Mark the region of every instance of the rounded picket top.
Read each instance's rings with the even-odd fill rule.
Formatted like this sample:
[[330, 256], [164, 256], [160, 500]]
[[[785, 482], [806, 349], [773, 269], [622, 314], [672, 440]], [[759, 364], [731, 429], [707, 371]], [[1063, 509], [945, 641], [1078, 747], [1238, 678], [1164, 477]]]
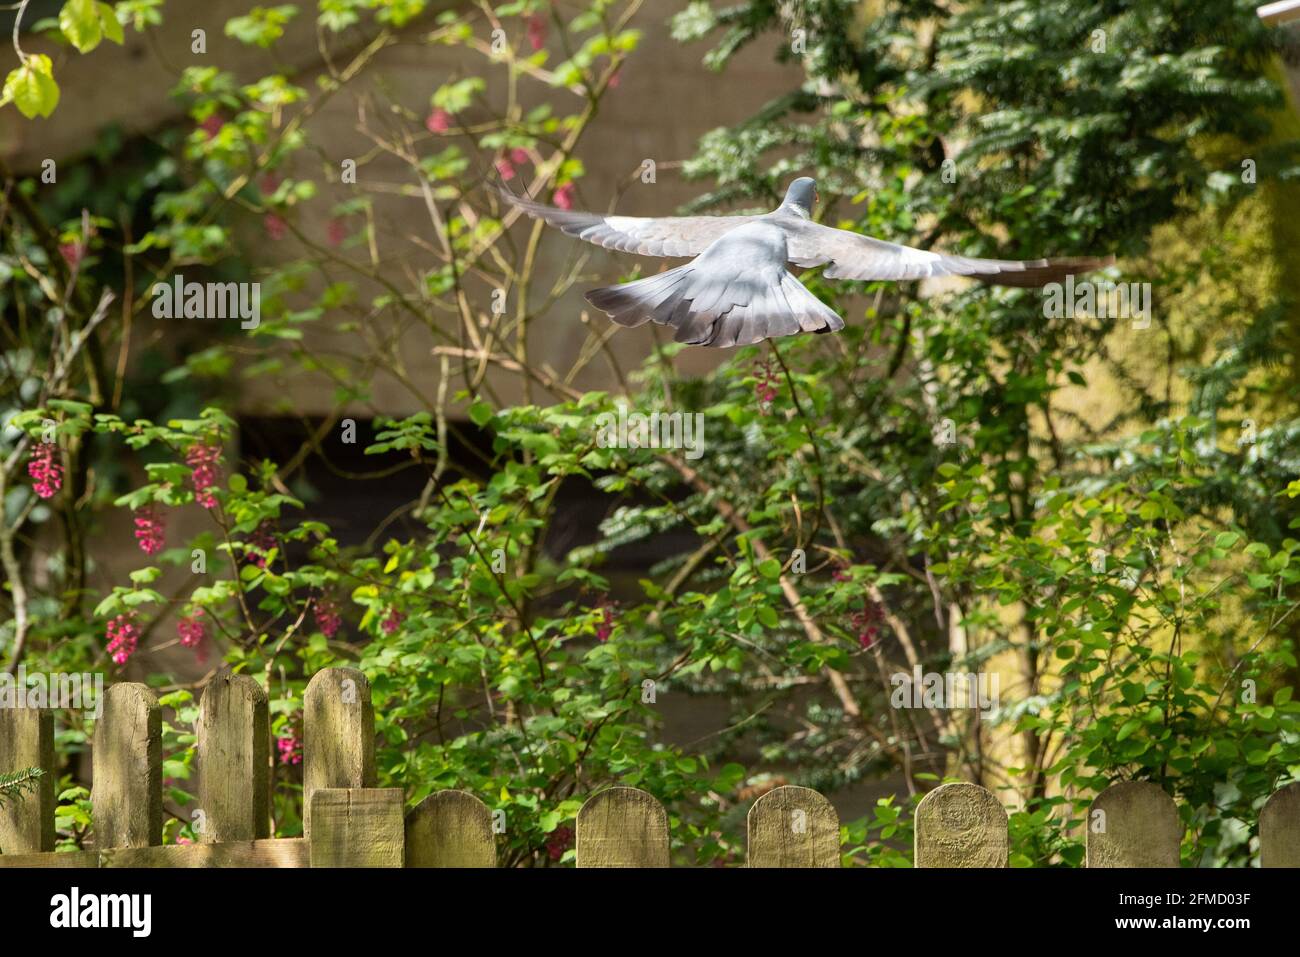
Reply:
[[111, 685], [104, 694], [102, 713], [96, 721], [93, 746], [92, 821], [96, 849], [149, 847], [162, 844], [161, 739], [161, 711], [156, 695], [144, 683], [124, 683]]
[[497, 867], [497, 852], [491, 811], [479, 798], [462, 790], [445, 790], [430, 794], [405, 816], [405, 866], [409, 868], [492, 868]]
[[613, 787], [588, 798], [579, 811], [576, 821], [576, 866], [581, 867], [669, 867], [669, 838], [667, 814], [661, 804], [647, 792], [632, 787]]
[[1171, 796], [1151, 782], [1131, 781], [1112, 785], [1101, 792], [1089, 807], [1086, 825], [1086, 866], [1092, 868], [1177, 868], [1180, 862], [1179, 850], [1183, 832], [1176, 805]]
[[754, 867], [799, 868], [804, 867], [840, 867], [840, 841], [838, 816], [830, 801], [817, 791], [802, 786], [779, 786], [760, 796], [751, 807], [747, 816], [747, 866]]
[[967, 781], [944, 784], [925, 795], [917, 807], [915, 819], [915, 866], [919, 868], [1003, 868], [1008, 866], [1008, 817], [999, 800], [985, 788]]
[[310, 681], [304, 694], [303, 759], [304, 835], [310, 837], [311, 793], [318, 788], [373, 788], [376, 784], [374, 720], [370, 684], [362, 672], [351, 668], [329, 668], [317, 672]]
[[1261, 810], [1259, 822], [1260, 852], [1260, 867], [1300, 867], [1300, 782], [1294, 782], [1283, 787], [1270, 796]]

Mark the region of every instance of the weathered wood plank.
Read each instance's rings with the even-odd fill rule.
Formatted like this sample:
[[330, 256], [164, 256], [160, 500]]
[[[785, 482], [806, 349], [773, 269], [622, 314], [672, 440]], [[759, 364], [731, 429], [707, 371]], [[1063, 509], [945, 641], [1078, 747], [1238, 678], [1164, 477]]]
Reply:
[[197, 727], [197, 752], [199, 775], [200, 840], [205, 843], [251, 841], [270, 836], [270, 733], [267, 695], [262, 687], [250, 676], [225, 674], [216, 676], [203, 690]]
[[98, 868], [98, 853], [91, 850], [59, 853], [42, 853], [7, 855], [0, 856], [0, 868]]
[[311, 867], [403, 867], [405, 838], [403, 814], [404, 795], [402, 789], [317, 788], [311, 795], [313, 829], [309, 838]]
[[1006, 811], [996, 797], [983, 787], [967, 782], [943, 784], [925, 795], [917, 807], [914, 838], [915, 866], [919, 868], [1003, 868], [1008, 866], [1008, 836]]
[[310, 681], [304, 695], [304, 835], [311, 837], [312, 793], [319, 788], [350, 789], [373, 788], [376, 782], [374, 755], [374, 723], [370, 685], [361, 671], [348, 668], [332, 668], [319, 671]]
[[47, 709], [20, 707], [0, 707], [0, 773], [10, 773], [32, 767], [40, 768], [45, 772], [24, 795], [22, 800], [0, 803], [0, 854], [34, 854], [53, 851], [55, 846], [55, 829], [54, 816], [57, 775], [55, 766], [53, 713]]
[[1300, 781], [1286, 785], [1270, 796], [1261, 810], [1259, 822], [1260, 848], [1260, 867], [1283, 867], [1300, 868]]
[[772, 867], [787, 868], [840, 866], [840, 845], [839, 820], [834, 808], [824, 796], [812, 789], [796, 786], [780, 786], [757, 798], [747, 815], [747, 862], [749, 867]]
[[93, 751], [93, 830], [96, 849], [161, 845], [162, 829], [161, 765], [161, 711], [153, 691], [139, 683], [118, 683], [109, 687], [105, 695], [102, 715], [96, 722]]
[[1148, 782], [1123, 782], [1107, 787], [1090, 805], [1087, 821], [1086, 848], [1086, 866], [1090, 868], [1175, 868], [1179, 866], [1181, 841], [1183, 830], [1173, 799], [1158, 786]]
[[144, 848], [124, 848], [104, 851], [99, 854], [99, 866], [119, 868], [202, 868], [232, 867], [251, 868], [307, 868], [310, 863], [310, 850], [308, 840], [301, 838], [282, 838], [212, 844], [174, 845]]
[[638, 789], [626, 787], [614, 787], [593, 796], [584, 803], [576, 818], [576, 867], [669, 867], [669, 835], [667, 814], [661, 804], [651, 795]]
[[497, 852], [491, 810], [474, 795], [458, 790], [445, 790], [430, 794], [405, 817], [405, 866], [409, 868], [492, 868], [497, 866]]

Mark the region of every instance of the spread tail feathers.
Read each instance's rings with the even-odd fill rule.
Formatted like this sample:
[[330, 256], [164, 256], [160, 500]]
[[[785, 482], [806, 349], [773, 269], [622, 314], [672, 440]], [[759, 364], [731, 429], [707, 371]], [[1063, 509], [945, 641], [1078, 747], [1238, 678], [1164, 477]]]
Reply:
[[813, 296], [796, 277], [782, 268], [778, 275], [766, 270], [740, 273], [703, 269], [697, 261], [639, 280], [587, 292], [586, 300], [621, 326], [634, 327], [651, 320], [675, 329], [675, 341], [695, 345], [727, 347], [757, 343], [765, 339], [805, 332], [823, 333], [843, 329], [843, 319]]

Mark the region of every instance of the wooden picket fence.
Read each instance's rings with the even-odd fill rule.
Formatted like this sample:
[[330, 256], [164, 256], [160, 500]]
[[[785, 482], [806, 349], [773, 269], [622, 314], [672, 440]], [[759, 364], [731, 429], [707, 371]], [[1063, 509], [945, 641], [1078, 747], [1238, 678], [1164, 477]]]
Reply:
[[[21, 867], [495, 867], [497, 855], [492, 812], [475, 796], [455, 789], [432, 794], [406, 814], [402, 789], [375, 787], [374, 724], [369, 683], [359, 671], [339, 667], [315, 674], [304, 698], [304, 838], [269, 838], [271, 794], [268, 702], [264, 689], [248, 676], [219, 676], [207, 686], [201, 698], [197, 737], [201, 843], [162, 847], [161, 712], [156, 697], [144, 684], [122, 683], [108, 688], [93, 742], [93, 850], [55, 854], [53, 714], [39, 709], [0, 709], [0, 771], [35, 766], [46, 770], [33, 794], [0, 808], [0, 866]], [[1182, 829], [1174, 801], [1154, 784], [1127, 781], [1108, 788], [1091, 804], [1087, 829], [1087, 867], [1178, 867]], [[971, 783], [949, 783], [928, 793], [916, 810], [915, 864], [927, 868], [1006, 868], [1008, 861], [1007, 813], [992, 792]], [[668, 867], [670, 835], [667, 813], [654, 796], [633, 787], [613, 787], [588, 798], [576, 818], [576, 855], [578, 867]], [[812, 789], [785, 785], [760, 796], [747, 814], [749, 867], [837, 867], [840, 863], [839, 820], [829, 800]], [[1272, 795], [1261, 811], [1259, 826], [1261, 866], [1300, 867], [1300, 783], [1291, 783]]]

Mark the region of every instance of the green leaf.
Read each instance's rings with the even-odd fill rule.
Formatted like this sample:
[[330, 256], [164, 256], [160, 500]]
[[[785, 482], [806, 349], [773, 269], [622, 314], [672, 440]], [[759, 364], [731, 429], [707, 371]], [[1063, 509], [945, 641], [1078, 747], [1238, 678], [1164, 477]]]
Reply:
[[64, 35], [79, 52], [85, 53], [95, 48], [102, 39], [103, 31], [100, 14], [96, 7], [95, 0], [67, 0], [59, 14], [59, 25]]
[[104, 36], [119, 45], [124, 43], [123, 25], [118, 21], [114, 8], [106, 2], [96, 2], [96, 10]]
[[469, 410], [469, 417], [474, 424], [480, 427], [485, 426], [493, 417], [493, 409], [486, 403], [480, 401], [473, 404]]
[[29, 119], [39, 116], [49, 117], [59, 102], [59, 89], [52, 75], [52, 65], [48, 56], [38, 54], [29, 56], [26, 63], [8, 74], [0, 101], [0, 105], [13, 101], [22, 114]]

